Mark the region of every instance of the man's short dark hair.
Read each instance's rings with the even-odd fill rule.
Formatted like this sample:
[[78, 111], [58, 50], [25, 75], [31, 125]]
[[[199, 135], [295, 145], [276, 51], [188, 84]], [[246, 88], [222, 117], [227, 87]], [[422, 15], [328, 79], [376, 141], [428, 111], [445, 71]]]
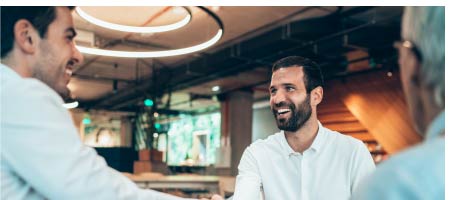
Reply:
[[273, 73], [277, 70], [281, 68], [296, 67], [294, 66], [302, 67], [304, 74], [304, 83], [306, 87], [307, 93], [309, 93], [314, 89], [319, 86], [323, 86], [324, 85], [323, 76], [321, 72], [321, 70], [318, 64], [311, 60], [310, 59], [298, 56], [291, 56], [280, 59], [273, 64], [272, 71]]
[[[1, 58], [3, 58], [13, 49], [14, 37], [14, 26], [17, 21], [23, 19], [28, 20], [38, 32], [42, 39], [47, 34], [48, 26], [55, 20], [56, 16], [56, 11], [55, 7], [37, 6], [0, 6], [1, 20]], [[71, 10], [75, 8], [72, 6], [67, 7]]]

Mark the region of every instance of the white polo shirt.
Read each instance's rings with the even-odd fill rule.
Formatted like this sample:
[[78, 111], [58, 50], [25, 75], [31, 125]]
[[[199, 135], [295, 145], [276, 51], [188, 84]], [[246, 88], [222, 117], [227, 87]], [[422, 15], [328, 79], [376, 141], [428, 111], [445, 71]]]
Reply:
[[267, 200], [277, 199], [282, 200], [346, 200], [351, 198], [361, 180], [376, 169], [371, 155], [362, 141], [353, 138], [325, 128], [319, 123], [319, 131], [310, 148], [301, 153], [295, 152], [288, 144], [283, 131], [277, 133], [263, 140], [259, 140], [250, 145], [245, 151], [238, 167], [239, 173], [236, 179], [236, 184], [234, 200], [259, 200], [262, 193]]

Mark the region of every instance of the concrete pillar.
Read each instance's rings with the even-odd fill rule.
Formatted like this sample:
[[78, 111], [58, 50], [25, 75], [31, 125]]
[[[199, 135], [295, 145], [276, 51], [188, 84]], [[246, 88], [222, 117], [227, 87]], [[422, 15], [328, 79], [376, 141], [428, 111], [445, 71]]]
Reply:
[[245, 90], [241, 90], [228, 93], [222, 102], [221, 117], [222, 115], [222, 143], [228, 139], [231, 147], [230, 165], [231, 167], [231, 175], [236, 176], [238, 173], [238, 165], [242, 155], [244, 151], [251, 143], [252, 136], [253, 108], [252, 110], [253, 102], [253, 92]]

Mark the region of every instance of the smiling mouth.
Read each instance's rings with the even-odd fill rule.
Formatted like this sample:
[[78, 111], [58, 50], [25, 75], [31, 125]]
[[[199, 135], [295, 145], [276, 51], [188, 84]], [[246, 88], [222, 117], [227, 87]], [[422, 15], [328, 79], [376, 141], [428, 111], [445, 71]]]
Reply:
[[69, 64], [66, 66], [65, 73], [66, 75], [70, 77], [71, 77], [73, 73], [72, 66], [74, 65]]
[[290, 112], [290, 109], [280, 109], [278, 110], [277, 111], [277, 115], [280, 116], [286, 114]]
[[72, 69], [68, 68], [65, 70], [65, 74], [69, 75], [67, 76], [72, 76]]

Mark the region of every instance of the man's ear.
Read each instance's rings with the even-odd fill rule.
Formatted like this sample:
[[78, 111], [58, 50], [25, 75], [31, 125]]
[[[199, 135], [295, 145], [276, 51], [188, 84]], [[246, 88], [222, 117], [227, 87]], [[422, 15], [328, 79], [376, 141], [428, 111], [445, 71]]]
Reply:
[[14, 26], [14, 45], [18, 47], [21, 51], [27, 54], [32, 54], [35, 52], [39, 37], [38, 33], [33, 26], [28, 20], [22, 19], [16, 22]]
[[322, 101], [323, 95], [323, 88], [320, 86], [317, 87], [311, 91], [310, 96], [311, 104], [316, 106], [317, 105]]
[[410, 74], [411, 79], [411, 83], [418, 87], [421, 85], [421, 81], [420, 72], [422, 67], [420, 61], [415, 53], [412, 53], [410, 54], [408, 59], [409, 65], [411, 68], [410, 73], [411, 71], [411, 76]]

